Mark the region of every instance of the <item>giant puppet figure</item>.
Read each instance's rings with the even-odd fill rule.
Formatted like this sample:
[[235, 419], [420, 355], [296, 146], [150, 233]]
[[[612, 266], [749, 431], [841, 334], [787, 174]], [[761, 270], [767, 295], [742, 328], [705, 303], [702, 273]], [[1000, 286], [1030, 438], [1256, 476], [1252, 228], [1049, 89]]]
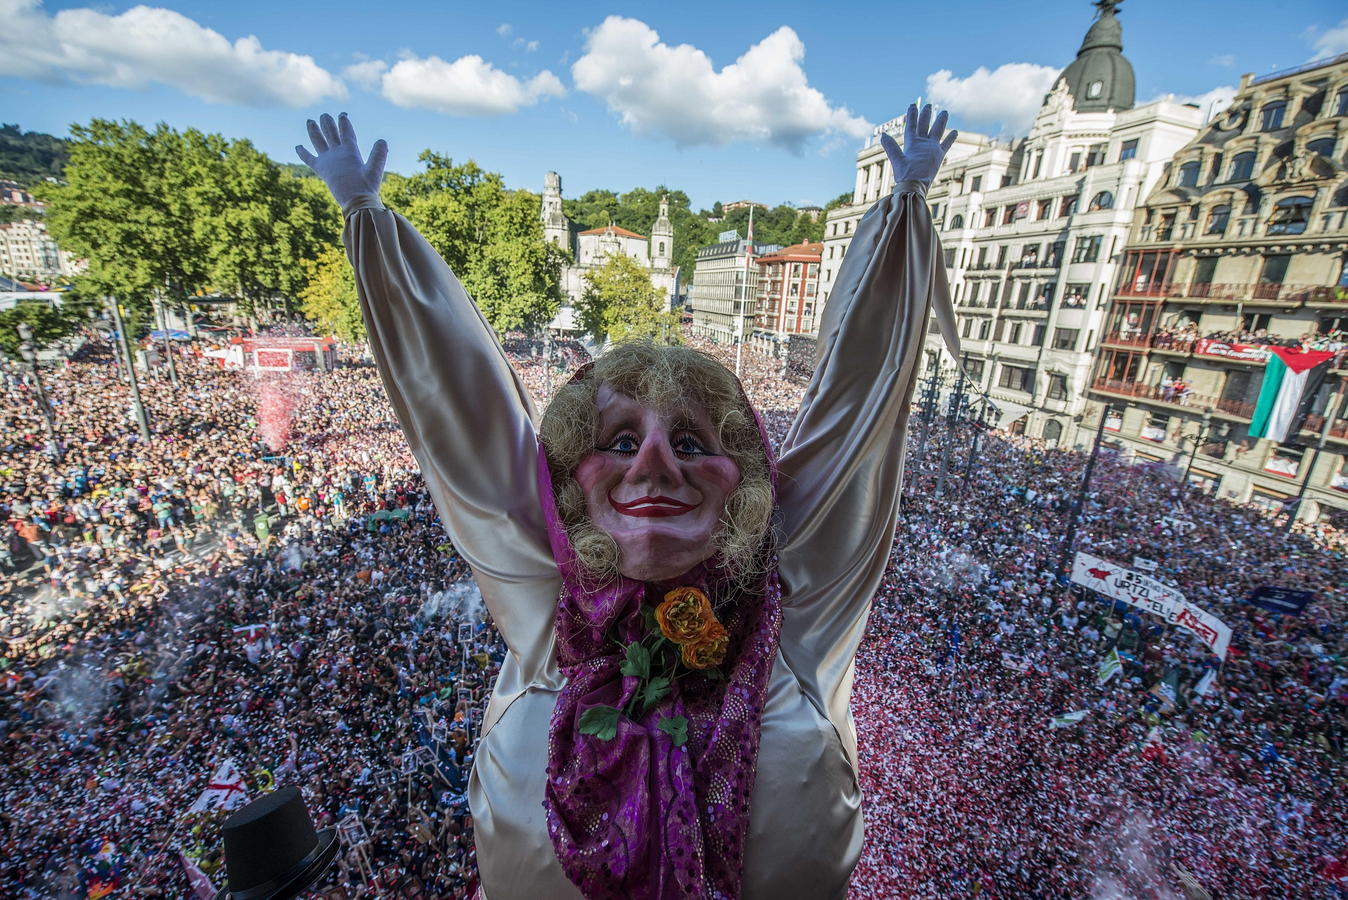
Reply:
[[486, 899], [843, 898], [863, 842], [850, 695], [855, 653], [894, 538], [908, 409], [929, 313], [933, 310], [952, 347], [954, 323], [940, 251], [924, 196], [956, 134], [944, 135], [946, 114], [909, 109], [903, 148], [883, 135], [896, 186], [862, 218], [822, 316], [816, 372], [776, 461], [759, 419], [734, 375], [703, 353], [646, 342], [620, 343], [577, 372], [540, 418], [487, 323], [454, 274], [410, 224], [378, 199], [387, 146], [380, 140], [364, 160], [346, 115], [307, 123], [314, 150], [296, 150], [327, 184], [346, 215], [345, 239], [373, 352], [388, 394], [456, 549], [467, 559], [508, 649], [486, 716], [469, 786], [482, 888]]

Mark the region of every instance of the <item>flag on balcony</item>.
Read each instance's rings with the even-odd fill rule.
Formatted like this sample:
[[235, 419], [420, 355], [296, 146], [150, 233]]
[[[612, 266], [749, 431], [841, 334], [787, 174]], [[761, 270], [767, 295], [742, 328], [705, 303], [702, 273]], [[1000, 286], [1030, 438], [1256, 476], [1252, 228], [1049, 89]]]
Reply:
[[1263, 382], [1256, 404], [1249, 430], [1250, 436], [1270, 439], [1280, 443], [1285, 441], [1300, 418], [1304, 418], [1303, 401], [1312, 399], [1334, 355], [1332, 351], [1301, 350], [1294, 348], [1269, 346], [1270, 355], [1266, 363]]

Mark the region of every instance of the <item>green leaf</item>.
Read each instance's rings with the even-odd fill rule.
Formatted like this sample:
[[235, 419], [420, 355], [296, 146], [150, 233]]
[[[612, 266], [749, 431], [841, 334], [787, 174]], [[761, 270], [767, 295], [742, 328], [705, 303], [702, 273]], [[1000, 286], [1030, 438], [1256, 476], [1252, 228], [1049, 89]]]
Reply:
[[637, 641], [627, 645], [625, 661], [621, 664], [621, 674], [645, 679], [649, 676], [651, 659], [649, 650]]
[[662, 718], [658, 723], [659, 730], [670, 736], [675, 747], [686, 744], [688, 720], [681, 716]]
[[648, 709], [654, 706], [670, 693], [671, 678], [664, 676], [658, 676], [650, 679], [645, 685], [642, 694], [642, 701], [644, 709]]
[[654, 606], [647, 605], [642, 608], [643, 618], [648, 632], [655, 634], [660, 634], [659, 625]]
[[588, 709], [582, 714], [579, 720], [579, 729], [582, 734], [590, 734], [601, 740], [612, 740], [616, 735], [620, 713], [618, 709], [607, 706], [596, 706]]

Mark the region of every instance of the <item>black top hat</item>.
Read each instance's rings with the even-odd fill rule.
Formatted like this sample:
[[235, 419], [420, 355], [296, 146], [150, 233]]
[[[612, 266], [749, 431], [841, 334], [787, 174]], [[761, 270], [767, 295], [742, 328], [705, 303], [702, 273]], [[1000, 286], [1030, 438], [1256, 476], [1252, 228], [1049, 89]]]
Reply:
[[264, 796], [233, 813], [223, 825], [227, 887], [220, 890], [214, 900], [287, 900], [296, 896], [316, 882], [334, 859], [338, 848], [335, 828], [317, 832], [297, 787], [289, 786]]

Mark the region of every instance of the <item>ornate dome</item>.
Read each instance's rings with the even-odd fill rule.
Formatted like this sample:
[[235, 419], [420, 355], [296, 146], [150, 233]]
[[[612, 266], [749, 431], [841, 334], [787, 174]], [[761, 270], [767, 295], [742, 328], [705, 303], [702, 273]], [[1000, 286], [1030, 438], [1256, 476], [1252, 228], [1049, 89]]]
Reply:
[[1084, 38], [1075, 60], [1062, 73], [1058, 81], [1065, 83], [1074, 100], [1075, 109], [1080, 112], [1131, 109], [1135, 102], [1135, 80], [1132, 65], [1122, 54], [1122, 28], [1115, 14], [1119, 0], [1098, 0], [1099, 14]]

